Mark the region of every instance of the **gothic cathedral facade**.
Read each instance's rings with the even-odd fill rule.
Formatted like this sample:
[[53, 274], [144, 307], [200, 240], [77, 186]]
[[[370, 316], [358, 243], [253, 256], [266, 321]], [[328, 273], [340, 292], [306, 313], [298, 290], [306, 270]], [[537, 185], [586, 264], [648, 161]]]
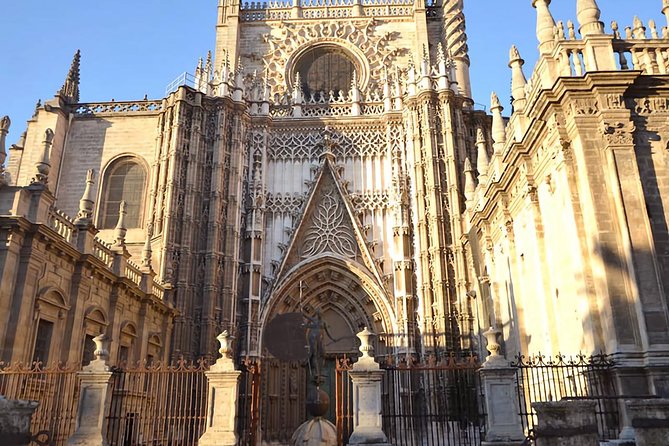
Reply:
[[[504, 119], [499, 99], [493, 94], [489, 115], [473, 105], [462, 0], [425, 1], [389, 0], [239, 2], [219, 0], [215, 51], [162, 100], [80, 103], [78, 53], [64, 85], [53, 100], [38, 105], [25, 133], [9, 151], [0, 191], [0, 279], [0, 357], [12, 361], [52, 358], [74, 362], [85, 356], [89, 338], [102, 332], [112, 339], [112, 360], [215, 358], [217, 333], [230, 331], [238, 357], [265, 357], [264, 332], [276, 314], [321, 313], [337, 341], [327, 346], [329, 355], [355, 353], [354, 334], [366, 327], [378, 334], [383, 354], [483, 353], [482, 332], [498, 329], [508, 359], [519, 353], [607, 353], [616, 357], [622, 387], [669, 395], [669, 238], [667, 234], [669, 195], [669, 40], [638, 22], [622, 37], [617, 27], [606, 33], [595, 1], [577, 0], [580, 35], [552, 19], [548, 0], [535, 0], [540, 59], [528, 79], [518, 50], [511, 49], [512, 114]], [[0, 126], [2, 161], [10, 120]]]

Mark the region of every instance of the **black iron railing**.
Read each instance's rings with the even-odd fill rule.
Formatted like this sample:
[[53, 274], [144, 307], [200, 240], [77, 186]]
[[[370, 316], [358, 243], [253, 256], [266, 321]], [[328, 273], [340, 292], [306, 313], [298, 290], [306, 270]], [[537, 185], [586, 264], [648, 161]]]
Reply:
[[446, 444], [456, 446], [480, 445], [484, 435], [485, 417], [481, 406], [482, 396], [478, 371], [480, 367], [475, 358], [460, 360], [452, 356], [438, 361], [433, 357], [428, 359], [423, 363], [415, 363], [410, 360], [397, 363], [386, 363], [384, 367], [386, 372], [382, 385], [383, 413], [383, 427], [390, 443], [404, 446], [423, 445], [428, 446]]
[[518, 393], [521, 421], [526, 433], [530, 434], [537, 422], [537, 418], [531, 404], [535, 402], [558, 401], [565, 399], [586, 399], [595, 401], [599, 434], [601, 440], [616, 439], [619, 433], [619, 399], [617, 395], [612, 374], [613, 363], [607, 356], [602, 354], [589, 356], [581, 354], [569, 356], [559, 354], [554, 357], [549, 357], [540, 354], [532, 356], [519, 355], [512, 365], [517, 368]]
[[182, 360], [171, 366], [158, 363], [137, 365], [115, 369], [111, 382], [111, 401], [106, 418], [106, 437], [109, 445], [114, 446], [147, 444], [156, 445], [194, 445], [204, 432], [208, 389], [208, 383], [205, 373], [209, 367], [203, 360], [193, 364]]

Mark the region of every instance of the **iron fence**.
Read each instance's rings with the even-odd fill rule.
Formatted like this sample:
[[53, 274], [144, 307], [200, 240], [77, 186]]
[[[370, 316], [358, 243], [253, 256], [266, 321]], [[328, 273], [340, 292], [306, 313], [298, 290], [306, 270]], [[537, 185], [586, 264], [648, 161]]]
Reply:
[[208, 383], [205, 373], [208, 369], [208, 364], [201, 360], [193, 364], [182, 360], [171, 366], [160, 364], [140, 364], [136, 366], [114, 369], [110, 387], [111, 401], [106, 419], [106, 436], [110, 446], [162, 445], [195, 445], [205, 429]]
[[482, 395], [478, 371], [480, 366], [475, 357], [460, 359], [453, 356], [443, 357], [439, 360], [432, 355], [423, 363], [418, 363], [411, 358], [398, 363], [388, 362], [382, 365], [386, 372], [382, 384], [383, 416], [383, 427], [390, 443], [396, 445], [447, 446], [471, 446], [480, 445], [484, 436], [485, 416], [482, 407]]
[[335, 404], [337, 433], [338, 439], [338, 445], [343, 445], [347, 443], [353, 431], [353, 411], [352, 404], [353, 400], [352, 389], [352, 384], [349, 373], [352, 367], [352, 363], [349, 358], [345, 357], [337, 360], [336, 365], [336, 400]]
[[12, 365], [0, 362], [0, 394], [9, 399], [38, 401], [39, 404], [31, 419], [30, 431], [34, 435], [39, 434], [35, 440], [48, 440], [50, 445], [58, 446], [65, 445], [68, 439], [74, 432], [77, 414], [80, 384], [77, 375], [78, 368], [74, 368], [57, 363], [45, 367], [39, 362], [28, 365], [18, 363]]
[[596, 413], [600, 440], [618, 439], [619, 429], [619, 416], [618, 399], [612, 374], [613, 362], [604, 354], [589, 356], [581, 354], [569, 357], [559, 354], [554, 357], [549, 357], [539, 354], [534, 356], [519, 355], [512, 365], [517, 368], [518, 393], [521, 421], [527, 435], [531, 436], [532, 431], [537, 422], [537, 416], [530, 404], [536, 402], [559, 401], [563, 399], [587, 399], [597, 402]]
[[240, 446], [255, 446], [258, 433], [260, 412], [260, 396], [261, 364], [259, 360], [243, 360], [240, 367], [241, 375], [239, 389], [238, 406], [237, 410], [238, 416], [236, 420]]

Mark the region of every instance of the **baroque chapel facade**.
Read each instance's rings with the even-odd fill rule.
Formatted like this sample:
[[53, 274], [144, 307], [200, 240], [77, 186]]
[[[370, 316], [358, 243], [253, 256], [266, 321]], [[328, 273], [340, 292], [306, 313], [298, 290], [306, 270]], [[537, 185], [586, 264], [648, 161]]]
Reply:
[[[379, 335], [379, 350], [389, 354], [481, 351], [481, 333], [493, 326], [501, 331], [508, 359], [518, 353], [603, 352], [615, 356], [622, 393], [669, 394], [669, 313], [667, 309], [669, 247], [667, 238], [669, 85], [669, 40], [651, 24], [650, 33], [638, 19], [627, 31], [606, 31], [595, 0], [577, 0], [578, 28], [554, 22], [547, 0], [535, 0], [540, 59], [528, 81], [519, 51], [511, 49], [513, 112], [508, 120], [496, 95], [491, 98], [491, 116], [473, 107], [462, 0], [412, 2], [405, 0], [247, 3], [219, 0], [215, 52], [199, 64], [194, 77], [161, 100], [96, 103], [79, 103], [79, 54], [55, 99], [37, 107], [22, 138], [11, 147], [0, 198], [2, 230], [0, 351], [3, 359], [30, 361], [50, 351], [62, 360], [77, 360], [86, 352], [86, 338], [103, 332], [114, 340], [111, 359], [215, 357], [215, 336], [225, 329], [233, 334], [239, 357], [265, 357], [264, 331], [276, 314], [320, 312], [338, 341], [327, 346], [330, 356], [356, 352], [352, 336], [366, 326]], [[4, 153], [9, 120], [0, 127], [0, 149]]]

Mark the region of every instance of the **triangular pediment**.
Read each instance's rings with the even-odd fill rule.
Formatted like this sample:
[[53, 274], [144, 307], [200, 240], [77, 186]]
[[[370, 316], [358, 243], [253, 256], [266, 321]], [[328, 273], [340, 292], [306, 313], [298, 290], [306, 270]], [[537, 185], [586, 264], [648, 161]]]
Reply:
[[277, 274], [275, 283], [279, 283], [295, 266], [311, 258], [330, 255], [364, 265], [371, 275], [381, 284], [381, 276], [366, 243], [363, 233], [350, 201], [333, 164], [332, 157], [325, 157], [306, 203], [301, 217], [285, 253]]

